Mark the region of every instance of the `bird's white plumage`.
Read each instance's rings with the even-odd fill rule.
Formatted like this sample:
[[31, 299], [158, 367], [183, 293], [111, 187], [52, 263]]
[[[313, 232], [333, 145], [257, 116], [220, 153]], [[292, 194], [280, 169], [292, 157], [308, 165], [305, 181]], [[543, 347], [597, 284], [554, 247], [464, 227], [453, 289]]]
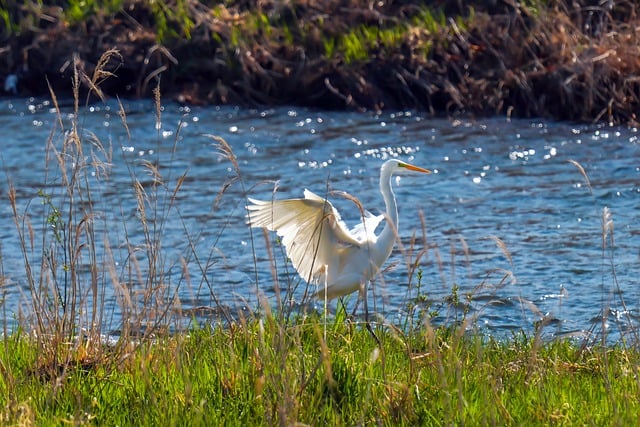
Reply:
[[[354, 292], [375, 275], [389, 256], [394, 246], [397, 227], [397, 209], [394, 195], [391, 189], [391, 174], [410, 170], [429, 174], [429, 171], [397, 160], [389, 160], [381, 166], [380, 189], [386, 204], [386, 215], [375, 216], [367, 211], [361, 216], [363, 221], [349, 231], [337, 211], [329, 201], [308, 190], [304, 190], [304, 198], [295, 199], [263, 201], [250, 198], [247, 206], [250, 225], [254, 227], [263, 227], [276, 232], [281, 237], [288, 256], [299, 275], [306, 281], [318, 284], [326, 284], [326, 295], [328, 299]], [[386, 217], [387, 223], [380, 235], [376, 236], [374, 232], [379, 224]], [[324, 297], [325, 288], [317, 293]]]
[[249, 213], [251, 225], [255, 227], [263, 227], [276, 232], [280, 236], [295, 269], [304, 280], [311, 281], [322, 274], [326, 265], [330, 264], [334, 248], [359, 247], [361, 243], [348, 231], [339, 214], [330, 202], [308, 190], [304, 190], [304, 198], [283, 200], [263, 201], [250, 198]]
[[375, 215], [368, 211], [364, 210], [363, 222], [356, 225], [349, 231], [358, 241], [371, 240], [375, 240], [375, 231], [384, 218], [384, 215]]

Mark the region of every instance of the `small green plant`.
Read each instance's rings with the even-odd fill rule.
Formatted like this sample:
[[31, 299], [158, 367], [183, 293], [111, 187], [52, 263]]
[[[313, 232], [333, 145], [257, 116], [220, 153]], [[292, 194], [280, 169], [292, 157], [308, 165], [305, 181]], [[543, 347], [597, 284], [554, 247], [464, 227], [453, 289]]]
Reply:
[[336, 39], [332, 37], [325, 37], [323, 39], [324, 53], [325, 57], [330, 58], [328, 59], [334, 58], [334, 56], [336, 52]]
[[7, 34], [3, 34], [1, 35], [6, 37], [6, 36], [10, 35], [13, 31], [14, 30], [9, 11], [6, 8], [2, 7], [0, 9], [0, 21], [1, 23], [2, 21], [4, 30], [3, 31]]
[[433, 11], [432, 9], [428, 8], [423, 8], [412, 20], [413, 25], [419, 28], [422, 28], [428, 31], [432, 35], [440, 33], [446, 25], [446, 16], [442, 10]]
[[[403, 41], [407, 34], [407, 28], [403, 25], [398, 25], [388, 28], [381, 28], [377, 26], [370, 26], [362, 25], [340, 37], [337, 43], [337, 51], [344, 55], [344, 59], [347, 64], [361, 62], [369, 59], [373, 53], [381, 54], [385, 51], [397, 48]], [[327, 46], [327, 42], [325, 40], [325, 53], [328, 47], [333, 51], [334, 46]]]
[[83, 23], [89, 18], [97, 16], [104, 17], [115, 13], [123, 7], [125, 0], [70, 0], [67, 7], [64, 10], [64, 15], [69, 22], [73, 24]]
[[155, 21], [155, 26], [157, 38], [159, 42], [166, 42], [168, 39], [185, 37], [191, 39], [191, 32], [195, 24], [189, 9], [189, 4], [190, 0], [175, 0], [170, 3], [161, 0], [151, 2], [151, 8]]

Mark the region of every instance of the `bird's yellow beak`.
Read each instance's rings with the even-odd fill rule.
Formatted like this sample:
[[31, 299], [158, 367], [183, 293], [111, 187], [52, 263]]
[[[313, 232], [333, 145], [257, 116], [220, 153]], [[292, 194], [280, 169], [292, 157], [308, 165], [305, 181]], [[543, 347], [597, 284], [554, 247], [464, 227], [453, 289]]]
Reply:
[[424, 173], [429, 174], [432, 172], [430, 170], [426, 169], [416, 166], [406, 163], [402, 163], [403, 166], [407, 169], [412, 171]]

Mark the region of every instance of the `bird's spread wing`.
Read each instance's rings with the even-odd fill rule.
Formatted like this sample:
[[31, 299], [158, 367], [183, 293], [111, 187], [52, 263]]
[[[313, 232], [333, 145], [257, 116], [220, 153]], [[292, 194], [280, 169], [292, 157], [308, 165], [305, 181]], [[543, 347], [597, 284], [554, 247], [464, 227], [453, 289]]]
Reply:
[[339, 214], [330, 202], [308, 190], [304, 190], [304, 198], [296, 199], [264, 201], [249, 198], [248, 213], [251, 227], [263, 227], [276, 232], [280, 236], [295, 269], [304, 280], [310, 281], [322, 273], [325, 265], [331, 264], [330, 260], [336, 255], [336, 251], [345, 246], [360, 246], [360, 241], [350, 233], [341, 219]]

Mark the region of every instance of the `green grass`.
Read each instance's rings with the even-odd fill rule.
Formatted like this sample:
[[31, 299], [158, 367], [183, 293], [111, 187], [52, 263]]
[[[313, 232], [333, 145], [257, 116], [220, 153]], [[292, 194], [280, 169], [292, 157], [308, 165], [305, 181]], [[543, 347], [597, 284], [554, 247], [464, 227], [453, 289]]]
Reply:
[[33, 339], [24, 333], [16, 333], [0, 342], [0, 365], [4, 373], [0, 381], [0, 417], [4, 422], [19, 423], [27, 420], [41, 425], [49, 420], [117, 425], [204, 425], [213, 420], [226, 425], [287, 424], [341, 425], [370, 424], [399, 425], [553, 425], [636, 425], [640, 416], [638, 372], [639, 354], [624, 348], [593, 348], [585, 350], [567, 340], [551, 342], [537, 348], [533, 340], [520, 336], [504, 342], [462, 334], [455, 330], [423, 327], [409, 334], [386, 327], [377, 328], [381, 349], [365, 328], [339, 317], [328, 325], [324, 339], [324, 326], [319, 318], [310, 317], [286, 324], [268, 315], [262, 321], [253, 320], [226, 328], [201, 329], [148, 341], [124, 351], [101, 346], [98, 357], [90, 358], [78, 345], [73, 358], [55, 367], [42, 358]]
[[355, 62], [365, 61], [369, 59], [372, 54], [388, 50], [396, 49], [403, 41], [407, 34], [407, 29], [404, 25], [400, 25], [388, 28], [380, 28], [377, 26], [363, 26], [358, 27], [339, 38], [337, 51], [343, 55], [347, 64]]
[[81, 23], [94, 16], [99, 15], [103, 16], [115, 13], [121, 9], [124, 5], [124, 0], [70, 0], [64, 10], [64, 15], [69, 23], [76, 24]]

